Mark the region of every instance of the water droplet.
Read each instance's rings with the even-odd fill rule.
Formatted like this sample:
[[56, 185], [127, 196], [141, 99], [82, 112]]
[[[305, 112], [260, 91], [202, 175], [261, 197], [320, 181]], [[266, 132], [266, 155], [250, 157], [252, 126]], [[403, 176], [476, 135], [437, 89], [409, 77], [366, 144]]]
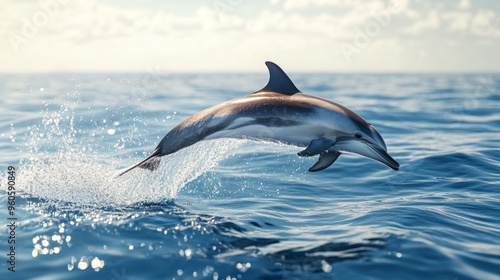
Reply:
[[88, 264], [86, 260], [85, 261], [85, 257], [81, 257], [81, 258], [77, 266], [80, 270], [85, 270], [88, 266]]
[[113, 124], [116, 126], [118, 126], [120, 123], [117, 121], [116, 120]]
[[332, 266], [325, 261], [323, 259], [322, 264], [322, 270], [326, 273], [327, 273], [331, 272], [332, 268]]
[[115, 129], [108, 129], [107, 132], [109, 135], [114, 135], [116, 131]]
[[186, 249], [184, 252], [185, 256], [189, 259], [192, 255], [192, 250], [190, 249]]
[[100, 260], [98, 257], [94, 257], [91, 262], [91, 266], [95, 271], [99, 271], [104, 265], [104, 261]]

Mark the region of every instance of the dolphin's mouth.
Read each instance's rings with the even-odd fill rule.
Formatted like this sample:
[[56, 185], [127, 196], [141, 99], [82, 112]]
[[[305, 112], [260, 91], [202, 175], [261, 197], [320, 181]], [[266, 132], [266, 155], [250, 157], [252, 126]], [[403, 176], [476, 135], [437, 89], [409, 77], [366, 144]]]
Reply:
[[375, 144], [363, 141], [355, 140], [343, 140], [335, 143], [329, 150], [332, 151], [337, 151], [343, 153], [349, 153], [359, 155], [379, 162], [385, 165], [394, 170], [399, 170], [399, 163], [392, 158], [387, 152], [387, 151]]
[[383, 149], [375, 145], [367, 143], [365, 143], [368, 147], [378, 154], [379, 157], [375, 158], [371, 158], [378, 161], [393, 169], [394, 170], [399, 170], [399, 163], [395, 160]]

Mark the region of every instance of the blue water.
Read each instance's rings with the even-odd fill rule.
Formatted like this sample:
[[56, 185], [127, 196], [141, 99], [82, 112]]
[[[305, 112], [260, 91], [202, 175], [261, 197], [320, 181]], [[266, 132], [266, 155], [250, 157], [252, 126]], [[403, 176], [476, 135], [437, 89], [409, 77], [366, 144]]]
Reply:
[[[303, 92], [338, 102], [357, 112], [375, 126], [384, 138], [390, 154], [402, 165], [399, 171], [393, 171], [379, 163], [358, 156], [344, 155], [328, 169], [315, 173], [306, 172], [316, 159], [297, 157], [298, 147], [242, 140], [217, 140], [203, 142], [164, 158], [158, 172], [138, 170], [116, 179], [117, 171], [138, 161], [149, 153], [167, 132], [186, 117], [200, 110], [262, 88], [267, 81], [267, 73], [257, 74], [80, 74], [0, 75], [0, 160], [2, 165], [0, 199], [1, 250], [0, 279], [185, 279], [500, 279], [500, 76], [487, 74], [290, 74], [291, 78]], [[16, 169], [16, 254], [15, 273], [8, 271], [7, 168], [10, 164]]]

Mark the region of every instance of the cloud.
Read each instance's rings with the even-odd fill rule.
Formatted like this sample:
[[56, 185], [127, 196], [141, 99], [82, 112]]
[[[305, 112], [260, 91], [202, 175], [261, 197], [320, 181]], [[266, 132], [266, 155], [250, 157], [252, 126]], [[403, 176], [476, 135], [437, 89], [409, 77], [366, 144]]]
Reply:
[[466, 10], [470, 8], [471, 5], [470, 0], [460, 0], [460, 2], [458, 4], [458, 9], [462, 10]]
[[440, 27], [440, 21], [437, 10], [433, 9], [428, 13], [427, 18], [420, 20], [419, 20], [415, 22], [404, 31], [407, 33], [414, 34], [414, 35], [422, 33], [428, 30], [429, 29], [436, 29]]
[[500, 37], [500, 20], [496, 14], [493, 10], [480, 9], [474, 16], [471, 21], [471, 32], [476, 35], [482, 37]]
[[352, 7], [357, 6], [358, 2], [353, 0], [349, 1], [335, 0], [288, 0], [283, 4], [284, 10], [294, 10], [312, 8], [336, 7]]
[[448, 12], [443, 14], [443, 20], [447, 22], [450, 31], [466, 31], [469, 29], [470, 21], [472, 17], [472, 16], [470, 12], [464, 12], [454, 11], [452, 12]]
[[[0, 43], [0, 71], [142, 71], [159, 64], [161, 71], [261, 70], [261, 61], [272, 59], [286, 61], [291, 65], [289, 69], [326, 71], [380, 69], [388, 70], [404, 69], [404, 55], [425, 53], [425, 61], [432, 61], [437, 54], [433, 49], [436, 37], [452, 38], [459, 45], [475, 46], [478, 37], [489, 44], [481, 44], [492, 49], [499, 46], [500, 23], [495, 11], [486, 7], [473, 10], [466, 4], [461, 4], [448, 11], [443, 5], [427, 2], [421, 6], [407, 0], [344, 1], [336, 0], [284, 0], [262, 5], [247, 1], [223, 13], [213, 7], [212, 2], [205, 4], [191, 4], [193, 9], [181, 9], [181, 4], [158, 7], [136, 5], [132, 8], [107, 2], [89, 1], [45, 0], [39, 3], [59, 3], [50, 15], [38, 2], [10, 0], [5, 9], [0, 10], [0, 34], [5, 34]], [[360, 51], [351, 64], [347, 63], [338, 46], [345, 42], [355, 45], [356, 36], [366, 29], [375, 35], [370, 35], [369, 42]], [[376, 15], [388, 10], [392, 11], [387, 24], [381, 24]], [[43, 13], [47, 15], [47, 22], [41, 25], [35, 23]], [[25, 37], [27, 22], [37, 28]], [[12, 36], [16, 36], [19, 49], [17, 53], [12, 44]], [[419, 41], [418, 49], [414, 49], [415, 40]]]

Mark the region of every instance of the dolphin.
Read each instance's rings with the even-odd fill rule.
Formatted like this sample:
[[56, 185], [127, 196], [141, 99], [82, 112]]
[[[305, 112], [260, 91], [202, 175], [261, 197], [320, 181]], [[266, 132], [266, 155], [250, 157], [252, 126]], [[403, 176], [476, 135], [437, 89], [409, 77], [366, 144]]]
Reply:
[[306, 148], [297, 154], [302, 157], [309, 157], [319, 155], [318, 161], [308, 170], [312, 172], [320, 171], [332, 165], [342, 153], [356, 154], [379, 162], [395, 170], [399, 170], [399, 165], [387, 152], [386, 144], [377, 130], [362, 117], [351, 110], [339, 104], [320, 98], [304, 94], [296, 87], [284, 71], [275, 63], [267, 61], [266, 65], [269, 71], [270, 78], [266, 86], [262, 89], [242, 97], [219, 104], [199, 112], [187, 118], [167, 133], [150, 155], [140, 162], [121, 172], [118, 177], [138, 167], [154, 171], [159, 167], [160, 157], [171, 154], [190, 146], [200, 141], [221, 138], [233, 138], [275, 142]]

